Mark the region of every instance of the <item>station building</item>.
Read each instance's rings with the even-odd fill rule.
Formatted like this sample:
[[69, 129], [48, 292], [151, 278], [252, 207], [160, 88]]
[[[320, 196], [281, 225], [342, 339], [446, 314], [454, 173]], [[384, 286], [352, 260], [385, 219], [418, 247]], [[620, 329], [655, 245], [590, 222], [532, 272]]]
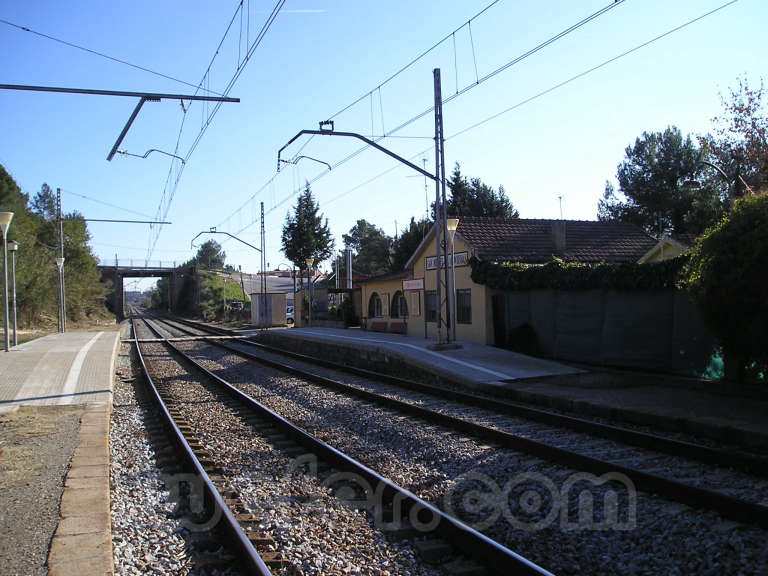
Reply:
[[[635, 225], [616, 221], [587, 221], [467, 217], [460, 218], [453, 242], [453, 259], [455, 270], [456, 318], [456, 339], [490, 345], [494, 344], [493, 298], [499, 291], [471, 281], [470, 257], [497, 262], [517, 262], [534, 265], [547, 263], [556, 258], [569, 262], [593, 263], [654, 261], [660, 259], [664, 245]], [[362, 327], [367, 330], [398, 333], [432, 339], [437, 337], [436, 311], [437, 307], [436, 289], [438, 261], [434, 225], [401, 272], [370, 279], [362, 283]], [[675, 245], [666, 251], [667, 258], [679, 252], [683, 247]], [[445, 262], [440, 258], [441, 276], [445, 273]], [[448, 266], [451, 261], [450, 240]]]

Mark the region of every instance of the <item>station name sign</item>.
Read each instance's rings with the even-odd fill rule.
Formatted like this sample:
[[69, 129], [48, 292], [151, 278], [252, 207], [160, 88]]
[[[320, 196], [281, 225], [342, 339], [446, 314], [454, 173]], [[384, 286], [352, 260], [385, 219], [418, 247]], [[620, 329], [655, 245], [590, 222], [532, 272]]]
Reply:
[[[455, 253], [454, 263], [455, 267], [467, 266], [469, 258], [468, 256], [468, 252]], [[426, 270], [436, 270], [437, 257], [427, 257], [425, 266]], [[440, 255], [440, 268], [445, 268], [445, 258]], [[449, 253], [448, 258], [448, 263], [451, 264], [451, 256]]]
[[403, 280], [402, 283], [402, 287], [403, 291], [416, 291], [424, 289], [424, 278], [417, 278], [419, 279]]

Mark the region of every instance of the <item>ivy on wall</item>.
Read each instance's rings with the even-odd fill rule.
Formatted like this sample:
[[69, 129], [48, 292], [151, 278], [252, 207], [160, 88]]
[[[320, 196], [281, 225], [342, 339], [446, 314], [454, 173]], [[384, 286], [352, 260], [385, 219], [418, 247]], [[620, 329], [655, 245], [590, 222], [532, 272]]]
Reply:
[[507, 291], [540, 290], [544, 289], [559, 290], [588, 290], [592, 289], [635, 290], [658, 290], [675, 288], [688, 257], [684, 255], [673, 259], [655, 263], [603, 263], [597, 264], [569, 263], [559, 259], [555, 259], [545, 265], [530, 265], [518, 263], [501, 263], [479, 260], [473, 257], [470, 261], [472, 281], [478, 284], [486, 285], [490, 288]]

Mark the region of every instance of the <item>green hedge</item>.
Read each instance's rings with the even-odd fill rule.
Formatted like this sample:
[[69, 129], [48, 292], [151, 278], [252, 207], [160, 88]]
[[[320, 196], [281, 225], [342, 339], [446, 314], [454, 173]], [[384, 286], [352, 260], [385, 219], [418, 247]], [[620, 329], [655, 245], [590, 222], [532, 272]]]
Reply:
[[498, 263], [479, 260], [473, 257], [470, 261], [472, 281], [476, 283], [486, 285], [491, 288], [506, 291], [540, 290], [545, 289], [570, 290], [606, 289], [621, 290], [642, 290], [671, 289], [676, 287], [681, 273], [689, 256], [681, 256], [674, 259], [648, 264], [626, 263], [607, 263], [593, 264], [569, 263], [556, 259], [544, 265], [531, 265], [516, 263]]

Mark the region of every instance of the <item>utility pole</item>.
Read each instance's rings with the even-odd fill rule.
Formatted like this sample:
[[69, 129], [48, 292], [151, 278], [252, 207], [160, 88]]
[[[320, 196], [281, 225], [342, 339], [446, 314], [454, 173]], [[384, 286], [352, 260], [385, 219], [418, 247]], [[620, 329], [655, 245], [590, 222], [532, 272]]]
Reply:
[[244, 285], [243, 275], [242, 270], [242, 266], [240, 265], [238, 266], [240, 275], [241, 285], [243, 296], [243, 306], [245, 306], [245, 303], [247, 299], [246, 297], [246, 293]]
[[57, 264], [59, 275], [59, 296], [60, 308], [59, 312], [60, 316], [60, 330], [62, 333], [66, 332], [66, 308], [65, 299], [64, 276], [63, 266], [64, 264], [64, 245], [63, 226], [61, 200], [61, 189], [57, 188], [56, 206], [59, 242], [59, 256], [57, 259]]
[[[438, 346], [450, 341], [450, 329], [445, 330], [447, 338], [443, 340], [443, 303], [442, 294], [444, 288], [446, 295], [446, 306], [445, 323], [446, 327], [450, 327], [450, 294], [448, 287], [447, 245], [446, 241], [447, 235], [447, 212], [445, 196], [444, 142], [440, 68], [433, 69], [434, 81], [435, 123], [435, 155], [436, 165], [435, 174], [436, 190], [435, 213], [436, 247], [436, 310], [437, 340]], [[441, 279], [441, 259], [445, 266], [444, 279]]]
[[262, 294], [261, 311], [261, 316], [262, 320], [261, 325], [262, 329], [266, 327], [266, 313], [267, 309], [266, 302], [267, 285], [265, 271], [265, 232], [264, 209], [263, 200], [260, 204], [261, 210], [261, 289]]
[[[445, 321], [446, 326], [450, 328], [451, 306], [454, 299], [448, 289], [449, 273], [447, 267], [447, 231], [445, 193], [444, 139], [440, 71], [437, 67], [433, 72], [434, 79], [435, 123], [435, 175], [429, 172], [361, 134], [349, 132], [335, 132], [333, 120], [321, 121], [318, 130], [301, 130], [282, 147], [278, 150], [277, 161], [277, 170], [286, 161], [281, 159], [282, 152], [300, 137], [304, 135], [333, 136], [350, 137], [355, 138], [384, 153], [428, 178], [432, 179], [436, 182], [435, 199], [436, 262], [436, 300], [437, 346], [442, 347], [447, 344], [442, 336], [444, 323], [442, 309], [443, 303], [442, 294], [444, 289], [447, 295]], [[441, 256], [442, 262], [446, 267], [444, 280], [441, 280]], [[447, 338], [449, 345], [451, 338], [450, 333]]]

